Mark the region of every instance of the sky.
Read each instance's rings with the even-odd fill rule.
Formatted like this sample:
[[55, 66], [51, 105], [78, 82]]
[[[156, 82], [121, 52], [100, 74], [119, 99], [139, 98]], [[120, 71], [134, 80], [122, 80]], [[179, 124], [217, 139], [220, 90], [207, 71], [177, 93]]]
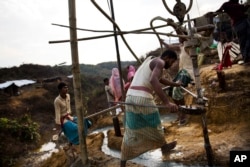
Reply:
[[[72, 64], [70, 43], [59, 43], [49, 44], [49, 41], [57, 41], [70, 39], [69, 29], [64, 27], [52, 25], [52, 24], [69, 25], [69, 19], [68, 0], [0, 0], [0, 68], [19, 66], [23, 64], [35, 64], [55, 66], [65, 62], [66, 66]], [[172, 18], [175, 22], [177, 19], [166, 10], [161, 0], [113, 0], [114, 11], [115, 15], [115, 20], [121, 30], [126, 31], [141, 29], [150, 27], [150, 21], [154, 18], [158, 16], [165, 18]], [[117, 60], [117, 54], [114, 37], [110, 37], [98, 39], [78, 41], [78, 55], [80, 64], [91, 64], [95, 65], [99, 63]], [[104, 30], [113, 31], [113, 24], [96, 8], [90, 0], [75, 0], [76, 4], [76, 19], [78, 28], [96, 30]], [[128, 34], [124, 36], [132, 50], [138, 57], [145, 56], [145, 54], [160, 47], [157, 37], [153, 34]], [[224, 1], [212, 0], [193, 0], [193, 4], [189, 14], [191, 18], [199, 17], [208, 12], [217, 10]], [[134, 57], [127, 48], [119, 36], [118, 39], [119, 52], [121, 61], [135, 61]], [[97, 32], [77, 31], [77, 38], [83, 38], [109, 34], [105, 32]], [[110, 10], [109, 0], [96, 0], [95, 2], [111, 17]], [[171, 10], [176, 3], [176, 0], [166, 0]], [[157, 20], [153, 22], [155, 26], [165, 24], [165, 22]], [[168, 33], [173, 30], [165, 28], [160, 30]], [[188, 6], [190, 0], [181, 0]], [[168, 40], [172, 39], [170, 37], [160, 36]]]

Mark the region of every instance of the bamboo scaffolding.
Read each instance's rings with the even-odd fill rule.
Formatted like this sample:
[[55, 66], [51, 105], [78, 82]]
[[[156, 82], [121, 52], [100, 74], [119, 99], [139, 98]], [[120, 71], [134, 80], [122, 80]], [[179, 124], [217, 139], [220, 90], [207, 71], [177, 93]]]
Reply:
[[[127, 33], [140, 32], [150, 30], [152, 30], [152, 28], [150, 27], [146, 28], [144, 28], [135, 30], [125, 31], [120, 31], [120, 33], [129, 34]], [[80, 28], [76, 28], [76, 30], [84, 31], [95, 32], [114, 32], [111, 30], [98, 30], [88, 29]], [[52, 25], [66, 28], [72, 28], [69, 26], [60, 24], [54, 23], [52, 23]], [[163, 25], [156, 26], [153, 28], [157, 29], [159, 28], [163, 28], [170, 25], [166, 24], [163, 24]], [[198, 18], [192, 18], [194, 19], [189, 19], [192, 21]], [[188, 20], [185, 20], [184, 23], [188, 22]], [[179, 24], [177, 21], [176, 24]]]
[[[77, 41], [81, 41], [97, 39], [102, 38], [112, 37], [115, 35], [113, 34], [106, 34], [108, 35], [95, 36], [82, 38], [78, 38]], [[133, 31], [120, 31], [116, 33], [118, 34], [117, 35], [135, 34], [148, 34], [155, 35], [155, 32], [143, 32], [137, 31], [139, 32]], [[160, 35], [165, 35], [169, 37], [175, 37], [186, 38], [190, 38], [190, 36], [186, 35], [178, 35], [170, 33], [158, 32], [156, 33]], [[70, 40], [57, 40], [53, 41], [49, 41], [49, 44], [62, 43], [70, 42]], [[197, 36], [193, 37], [193, 38], [198, 39], [208, 39], [208, 37], [195, 37]], [[70, 28], [69, 26], [68, 28]]]

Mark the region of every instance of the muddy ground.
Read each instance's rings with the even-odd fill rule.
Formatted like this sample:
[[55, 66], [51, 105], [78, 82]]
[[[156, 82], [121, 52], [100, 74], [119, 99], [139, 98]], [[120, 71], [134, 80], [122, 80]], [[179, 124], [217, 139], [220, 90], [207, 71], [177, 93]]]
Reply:
[[[225, 82], [219, 82], [216, 71], [211, 69], [215, 66], [213, 65], [204, 66], [200, 71], [201, 75], [202, 86], [205, 90], [205, 95], [209, 100], [206, 114], [210, 143], [212, 148], [215, 166], [229, 166], [229, 154], [230, 150], [250, 150], [250, 130], [249, 132], [250, 122], [249, 120], [250, 116], [250, 66], [247, 66], [235, 64], [232, 68], [223, 69], [223, 74], [225, 78]], [[165, 137], [167, 141], [177, 140], [178, 144], [176, 148], [171, 152], [171, 156], [167, 157], [163, 157], [163, 161], [180, 162], [187, 165], [195, 164], [206, 165], [207, 163], [207, 159], [206, 152], [204, 148], [204, 142], [203, 131], [201, 121], [201, 116], [196, 116], [190, 115], [188, 124], [181, 127], [174, 123], [163, 123], [165, 130]], [[92, 167], [112, 167], [119, 166], [119, 159], [106, 155], [102, 152], [101, 148], [103, 141], [104, 135], [102, 132], [88, 135], [87, 140], [88, 159]], [[20, 160], [15, 166], [29, 166], [52, 167], [65, 167], [70, 165], [77, 157], [72, 156], [72, 148], [76, 153], [80, 150], [75, 146], [71, 148], [64, 147], [66, 150], [60, 149], [59, 153], [53, 153], [51, 157], [37, 164], [34, 159], [24, 156]], [[90, 129], [93, 130], [112, 125], [112, 118], [109, 114], [95, 119], [94, 122], [94, 126]], [[114, 149], [120, 149], [122, 137], [115, 137], [112, 127], [109, 133], [110, 147]], [[43, 141], [46, 142], [50, 141], [55, 132], [53, 130], [53, 123], [52, 123], [43, 129]], [[139, 167], [143, 165], [133, 163], [129, 160], [127, 167]], [[161, 114], [165, 114], [169, 111], [161, 111]], [[187, 94], [187, 98], [190, 102], [191, 97]], [[122, 118], [120, 115], [119, 119], [122, 123]]]

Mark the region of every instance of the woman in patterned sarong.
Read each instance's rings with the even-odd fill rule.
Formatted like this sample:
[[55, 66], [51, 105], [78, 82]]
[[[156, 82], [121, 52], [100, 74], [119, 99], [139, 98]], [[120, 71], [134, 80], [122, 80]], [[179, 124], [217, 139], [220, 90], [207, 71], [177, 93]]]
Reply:
[[159, 111], [157, 107], [145, 107], [145, 105], [156, 106], [152, 96], [153, 91], [159, 96], [163, 103], [170, 111], [175, 112], [179, 109], [174, 103], [169, 102], [168, 98], [161, 88], [161, 84], [173, 86], [180, 86], [180, 83], [177, 83], [161, 78], [162, 74], [162, 70], [168, 68], [177, 60], [177, 56], [175, 52], [170, 50], [166, 50], [160, 57], [148, 57], [138, 69], [135, 74], [135, 75], [126, 95], [126, 104], [136, 104], [134, 105], [125, 105], [125, 131], [121, 148], [121, 167], [126, 167], [126, 161], [134, 158], [146, 152], [157, 148], [161, 148], [163, 154], [168, 152], [176, 146], [177, 142], [175, 141], [167, 144], [162, 129], [160, 118]]

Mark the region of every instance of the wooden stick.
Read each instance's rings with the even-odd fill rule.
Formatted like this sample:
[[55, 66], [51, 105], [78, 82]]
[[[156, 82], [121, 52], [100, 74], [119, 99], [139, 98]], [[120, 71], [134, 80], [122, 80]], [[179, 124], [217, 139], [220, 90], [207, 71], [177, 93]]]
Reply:
[[[185, 88], [181, 86], [180, 85], [181, 89], [182, 89], [194, 97], [197, 98], [197, 95]], [[208, 101], [208, 98], [204, 97], [202, 97], [204, 101], [205, 100]]]

